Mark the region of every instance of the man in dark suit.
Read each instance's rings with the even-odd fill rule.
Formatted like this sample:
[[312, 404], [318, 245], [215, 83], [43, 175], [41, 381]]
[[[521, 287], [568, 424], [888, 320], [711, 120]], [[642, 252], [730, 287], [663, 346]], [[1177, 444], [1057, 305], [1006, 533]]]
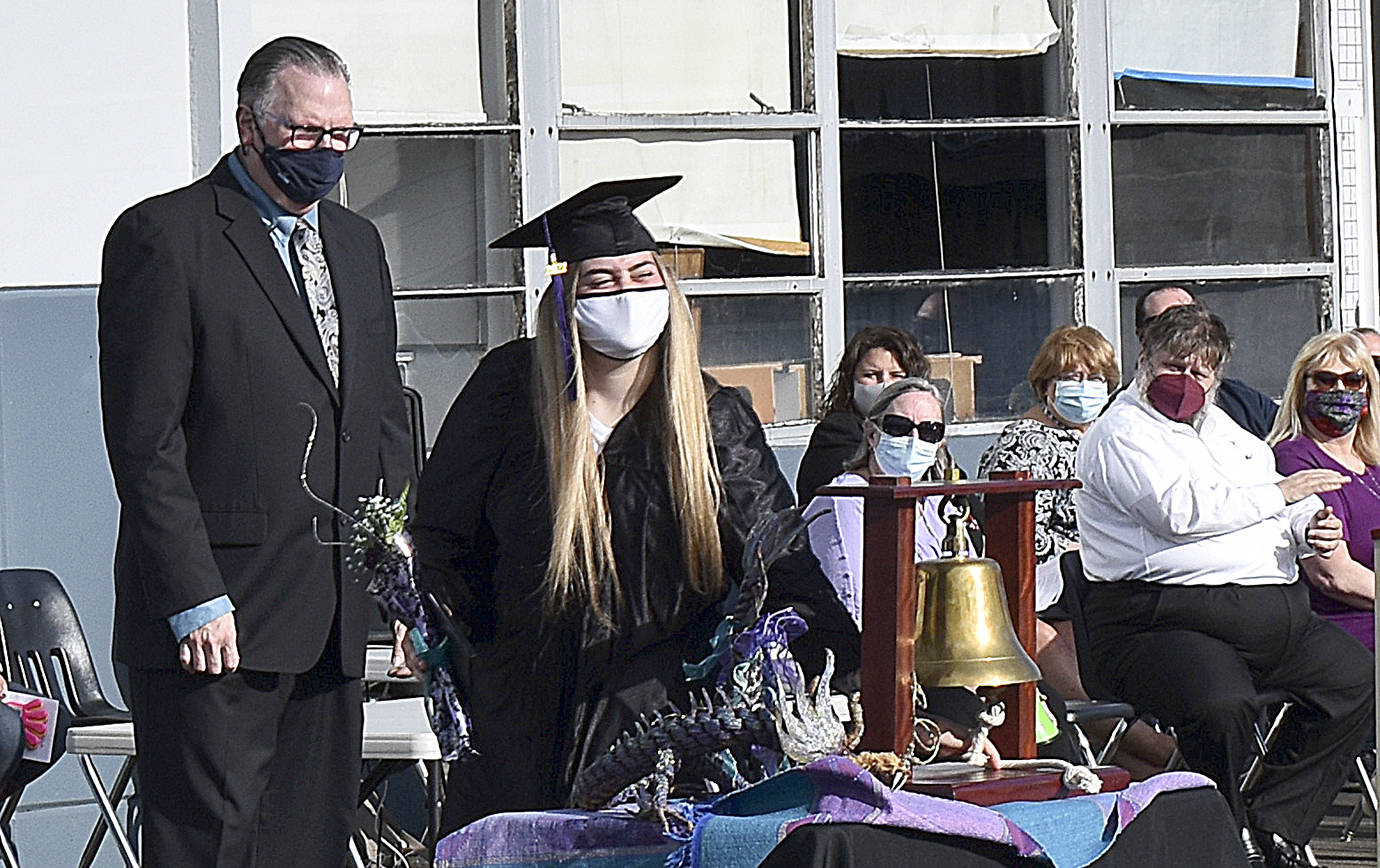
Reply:
[[119, 217], [106, 240], [99, 297], [101, 391], [107, 447], [121, 505], [115, 565], [115, 659], [128, 665], [144, 808], [144, 866], [325, 866], [343, 865], [357, 795], [362, 717], [360, 688], [367, 626], [378, 611], [342, 563], [342, 550], [320, 544], [348, 531], [305, 494], [298, 480], [313, 408], [320, 424], [306, 471], [312, 490], [347, 509], [382, 486], [396, 495], [407, 478], [407, 424], [395, 356], [396, 333], [390, 278], [381, 241], [372, 224], [324, 198], [340, 177], [345, 152], [357, 141], [346, 69], [335, 52], [309, 40], [287, 37], [269, 43], [251, 55], [239, 80], [236, 119], [240, 145], [206, 176], [186, 187], [138, 203]]

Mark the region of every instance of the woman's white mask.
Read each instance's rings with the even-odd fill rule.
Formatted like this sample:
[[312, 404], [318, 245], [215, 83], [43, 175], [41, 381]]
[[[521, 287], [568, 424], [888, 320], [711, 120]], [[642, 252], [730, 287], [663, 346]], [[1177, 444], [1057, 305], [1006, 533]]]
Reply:
[[665, 329], [669, 314], [669, 290], [663, 286], [644, 287], [576, 298], [575, 319], [580, 340], [599, 353], [614, 359], [631, 360], [643, 355], [657, 340]]

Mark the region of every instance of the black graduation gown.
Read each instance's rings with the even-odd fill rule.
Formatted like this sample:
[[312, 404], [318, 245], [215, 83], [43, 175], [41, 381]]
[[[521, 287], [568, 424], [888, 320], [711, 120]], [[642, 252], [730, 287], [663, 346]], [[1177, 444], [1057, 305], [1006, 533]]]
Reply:
[[[644, 399], [616, 426], [602, 454], [621, 594], [611, 614], [616, 627], [612, 632], [583, 611], [552, 618], [543, 613], [540, 588], [552, 540], [543, 451], [533, 409], [530, 339], [497, 347], [483, 359], [450, 410], [420, 481], [413, 529], [424, 585], [446, 600], [469, 631], [476, 649], [470, 709], [477, 757], [452, 766], [443, 825], [448, 830], [493, 812], [564, 807], [576, 773], [599, 755], [642, 714], [685, 702], [687, 695], [681, 663], [702, 659], [720, 615], [718, 601], [693, 593], [684, 577], [680, 539], [666, 482], [651, 401]], [[759, 515], [792, 505], [792, 496], [752, 410], [737, 392], [707, 381], [708, 408], [724, 493], [718, 522], [727, 572], [737, 579], [745, 537]], [[826, 645], [834, 649], [842, 673], [858, 668], [860, 637], [806, 545], [771, 570], [769, 607], [795, 606], [812, 628], [793, 648], [807, 670], [819, 670]]]

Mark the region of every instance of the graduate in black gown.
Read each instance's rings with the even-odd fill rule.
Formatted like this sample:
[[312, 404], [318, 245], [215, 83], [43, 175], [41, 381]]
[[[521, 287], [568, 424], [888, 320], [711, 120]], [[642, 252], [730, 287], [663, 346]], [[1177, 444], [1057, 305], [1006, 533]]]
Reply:
[[[557, 278], [540, 301], [536, 337], [503, 344], [484, 357], [450, 410], [420, 481], [412, 530], [421, 565], [420, 581], [451, 608], [475, 645], [469, 706], [478, 756], [453, 764], [442, 823], [446, 831], [493, 812], [565, 807], [574, 778], [642, 714], [688, 703], [683, 663], [703, 659], [730, 585], [738, 578], [745, 537], [758, 517], [794, 503], [757, 419], [738, 391], [720, 386], [700, 371], [696, 338], [687, 302], [656, 254], [653, 239], [631, 210], [680, 179], [669, 177], [597, 184], [491, 244], [504, 247], [550, 246]], [[792, 647], [808, 672], [822, 669], [824, 647], [833, 648], [842, 673], [858, 668], [859, 635], [805, 545], [771, 570], [768, 610], [793, 605], [811, 627]]]

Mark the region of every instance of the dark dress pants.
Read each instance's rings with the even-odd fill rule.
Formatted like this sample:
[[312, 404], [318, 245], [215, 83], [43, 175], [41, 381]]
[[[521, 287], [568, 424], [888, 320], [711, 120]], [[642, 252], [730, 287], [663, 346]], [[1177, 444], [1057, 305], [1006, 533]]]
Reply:
[[[1121, 698], [1173, 727], [1189, 767], [1214, 779], [1238, 821], [1297, 843], [1306, 843], [1334, 799], [1373, 726], [1373, 656], [1349, 634], [1311, 613], [1306, 589], [1298, 584], [1259, 586], [1167, 586], [1131, 581], [1090, 584], [1085, 609], [1093, 659], [1105, 684]], [[1258, 783], [1244, 795], [1237, 786], [1253, 755], [1253, 726], [1259, 714], [1257, 693], [1270, 689], [1284, 690], [1297, 702], [1275, 747], [1267, 757]]]
[[143, 818], [141, 862], [145, 868], [284, 866], [339, 868], [345, 864], [349, 836], [354, 826], [359, 782], [362, 730], [362, 697], [359, 679], [343, 677], [329, 652], [314, 669], [301, 674], [242, 671], [220, 676], [194, 675], [168, 670], [131, 669], [131, 708], [134, 718]]

